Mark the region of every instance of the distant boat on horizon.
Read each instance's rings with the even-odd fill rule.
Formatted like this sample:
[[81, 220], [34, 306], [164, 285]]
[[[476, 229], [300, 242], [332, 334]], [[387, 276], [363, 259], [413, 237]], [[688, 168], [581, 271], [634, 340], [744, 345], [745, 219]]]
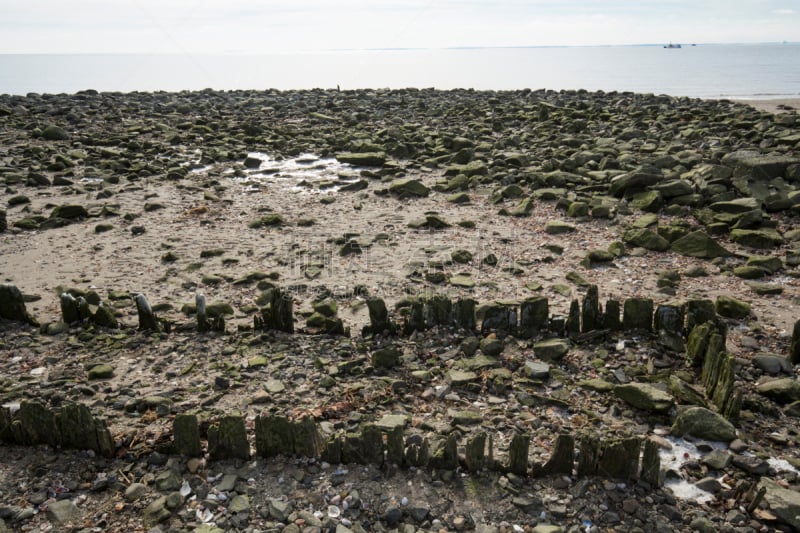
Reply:
[[668, 45], [664, 45], [663, 48], [668, 49], [678, 49], [682, 48], [681, 44], [674, 44], [670, 42]]

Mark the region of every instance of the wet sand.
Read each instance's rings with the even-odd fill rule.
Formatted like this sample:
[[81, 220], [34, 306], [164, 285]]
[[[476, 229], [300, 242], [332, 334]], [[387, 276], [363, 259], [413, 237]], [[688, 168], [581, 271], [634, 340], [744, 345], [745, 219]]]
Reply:
[[756, 99], [752, 100], [748, 99], [737, 99], [732, 101], [749, 105], [759, 110], [771, 113], [783, 113], [790, 112], [793, 110], [800, 110], [800, 98], [782, 98], [778, 99]]

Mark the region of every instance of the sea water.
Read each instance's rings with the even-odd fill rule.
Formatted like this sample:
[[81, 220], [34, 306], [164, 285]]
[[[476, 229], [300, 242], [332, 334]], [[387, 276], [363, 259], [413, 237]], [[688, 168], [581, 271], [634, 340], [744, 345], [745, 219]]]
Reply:
[[53, 93], [72, 93], [86, 89], [105, 91], [170, 91], [211, 89], [224, 90], [252, 89], [371, 88], [471, 88], [485, 90], [534, 89], [608, 91], [626, 91], [706, 98], [800, 98], [800, 43], [768, 44], [684, 45], [677, 49], [649, 46], [546, 47], [376, 50], [355, 50], [263, 55], [0, 55], [0, 94]]

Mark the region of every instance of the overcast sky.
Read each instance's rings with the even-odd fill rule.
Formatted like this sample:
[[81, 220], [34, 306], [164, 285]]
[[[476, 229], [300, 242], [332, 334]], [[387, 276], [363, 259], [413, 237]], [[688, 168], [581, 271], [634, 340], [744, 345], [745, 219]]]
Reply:
[[800, 0], [371, 0], [367, 1], [291, 0], [0, 0], [0, 53], [261, 53], [371, 48], [633, 44], [676, 42], [681, 43], [800, 41]]

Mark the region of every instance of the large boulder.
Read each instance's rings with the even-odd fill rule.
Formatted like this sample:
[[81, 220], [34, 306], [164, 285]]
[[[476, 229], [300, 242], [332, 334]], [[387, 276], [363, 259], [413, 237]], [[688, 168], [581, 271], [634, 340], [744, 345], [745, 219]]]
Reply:
[[736, 438], [736, 431], [733, 425], [729, 421], [719, 414], [702, 407], [691, 407], [682, 411], [677, 417], [672, 427], [671, 432], [673, 435], [681, 437], [687, 435], [697, 438], [715, 441], [730, 442]]

